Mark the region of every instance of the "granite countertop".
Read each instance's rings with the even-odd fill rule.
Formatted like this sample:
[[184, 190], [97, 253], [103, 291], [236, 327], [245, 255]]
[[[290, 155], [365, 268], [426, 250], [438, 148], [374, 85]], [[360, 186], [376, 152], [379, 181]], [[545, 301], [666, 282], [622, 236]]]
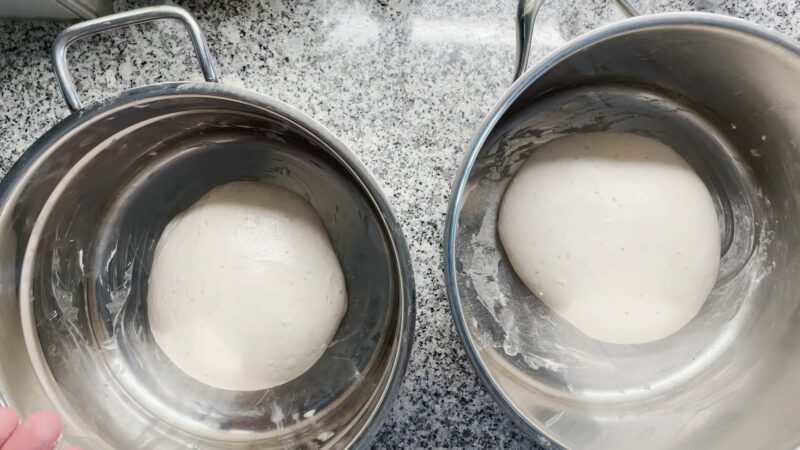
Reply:
[[[223, 81], [278, 98], [311, 115], [344, 141], [360, 158], [377, 179], [395, 209], [411, 249], [417, 289], [417, 321], [414, 351], [400, 393], [373, 446], [380, 448], [454, 447], [463, 448], [533, 448], [540, 444], [524, 435], [498, 408], [474, 375], [453, 326], [443, 284], [441, 239], [451, 184], [477, 125], [510, 83], [514, 56], [515, 0], [433, 1], [414, 3], [408, 0], [327, 0], [299, 3], [289, 0], [247, 0], [231, 2], [195, 0], [179, 3], [195, 15], [207, 35]], [[52, 75], [49, 51], [56, 34], [68, 25], [64, 22], [0, 21], [0, 171], [3, 175], [33, 141], [69, 113]], [[129, 87], [164, 81], [201, 80], [187, 37], [177, 24], [157, 23], [111, 33], [76, 44], [69, 53], [73, 72], [83, 100], [105, 98]], [[796, 39], [800, 38], [799, 5], [795, 0], [642, 0], [644, 12], [709, 9], [753, 20]], [[540, 28], [535, 33], [534, 59], [574, 36], [624, 15], [607, 0], [551, 2], [543, 8]], [[115, 10], [125, 10], [151, 2], [116, 0]]]

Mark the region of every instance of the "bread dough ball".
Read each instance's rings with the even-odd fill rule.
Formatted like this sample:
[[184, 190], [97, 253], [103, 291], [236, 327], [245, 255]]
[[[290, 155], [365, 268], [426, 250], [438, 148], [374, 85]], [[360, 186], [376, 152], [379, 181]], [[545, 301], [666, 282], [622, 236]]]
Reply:
[[499, 236], [513, 268], [528, 288], [555, 312], [588, 336], [601, 341], [619, 344], [636, 344], [659, 340], [679, 330], [695, 316], [715, 284], [720, 258], [720, 235], [716, 210], [710, 193], [695, 171], [671, 148], [653, 139], [626, 133], [585, 133], [555, 139], [536, 149], [513, 178], [503, 198], [498, 220]]
[[214, 188], [187, 210], [177, 215], [167, 226], [157, 244], [149, 282], [147, 302], [149, 323], [155, 341], [174, 364], [193, 378], [213, 387], [241, 391], [259, 390], [283, 384], [303, 374], [322, 356], [335, 334], [346, 309], [346, 286], [340, 264], [317, 214], [305, 200], [286, 189], [270, 184], [250, 182], [234, 182]]

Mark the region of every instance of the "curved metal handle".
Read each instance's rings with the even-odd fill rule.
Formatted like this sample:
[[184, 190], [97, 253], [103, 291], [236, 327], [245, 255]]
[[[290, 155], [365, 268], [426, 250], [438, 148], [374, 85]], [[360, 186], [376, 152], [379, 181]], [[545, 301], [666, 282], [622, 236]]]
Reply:
[[[541, 7], [547, 0], [519, 0], [517, 15], [517, 42], [516, 63], [513, 81], [517, 81], [527, 69], [531, 50], [534, 25], [537, 16]], [[636, 8], [627, 0], [615, 0], [630, 17], [641, 15]]]
[[69, 46], [78, 40], [105, 31], [127, 26], [163, 19], [176, 19], [181, 21], [185, 26], [189, 34], [205, 78], [208, 82], [215, 82], [219, 81], [204, 34], [195, 20], [187, 11], [181, 8], [172, 6], [156, 6], [138, 9], [111, 15], [79, 23], [64, 30], [56, 38], [52, 51], [52, 60], [56, 79], [67, 104], [71, 111], [75, 111], [81, 108], [81, 103], [78, 97], [74, 82], [67, 68], [66, 53]]
[[641, 15], [637, 8], [632, 5], [629, 0], [616, 0], [617, 4], [631, 17], [633, 17]]
[[534, 24], [539, 11], [545, 0], [519, 0], [517, 18], [516, 65], [513, 80], [515, 81], [526, 71], [531, 50]]

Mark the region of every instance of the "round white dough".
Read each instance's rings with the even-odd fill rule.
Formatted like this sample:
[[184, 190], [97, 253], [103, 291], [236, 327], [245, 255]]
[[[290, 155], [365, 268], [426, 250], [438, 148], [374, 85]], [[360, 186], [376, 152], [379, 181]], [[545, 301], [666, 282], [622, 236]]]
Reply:
[[187, 374], [208, 385], [223, 389], [242, 391], [260, 390], [283, 384], [303, 374], [321, 357], [337, 330], [347, 306], [345, 281], [339, 262], [319, 217], [305, 200], [286, 189], [270, 184], [250, 182], [234, 182], [212, 189], [190, 208], [176, 216], [167, 226], [158, 242], [150, 277], [147, 301], [149, 323], [156, 342], [171, 361]]
[[619, 344], [636, 344], [659, 340], [679, 330], [695, 316], [715, 284], [720, 258], [720, 236], [716, 210], [709, 191], [694, 170], [671, 148], [653, 139], [628, 133], [584, 133], [555, 139], [538, 148], [523, 165], [512, 180], [504, 196], [498, 219], [499, 235], [512, 266], [524, 283], [550, 308], [585, 334], [597, 340]]

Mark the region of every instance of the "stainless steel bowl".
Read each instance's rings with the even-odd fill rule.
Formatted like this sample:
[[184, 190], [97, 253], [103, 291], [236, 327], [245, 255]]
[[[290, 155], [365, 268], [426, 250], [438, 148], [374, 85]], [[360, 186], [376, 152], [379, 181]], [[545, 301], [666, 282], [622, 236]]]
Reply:
[[[414, 306], [412, 273], [403, 235], [375, 181], [343, 144], [313, 120], [286, 104], [248, 91], [210, 82], [162, 84], [128, 91], [109, 101], [78, 110], [34, 143], [3, 181], [0, 199], [0, 259], [3, 269], [0, 281], [0, 391], [6, 402], [25, 412], [38, 408], [56, 407], [66, 421], [66, 441], [87, 448], [264, 448], [268, 447], [339, 448], [363, 445], [380, 424], [396, 392], [409, 357], [413, 332]], [[285, 385], [257, 392], [238, 392], [211, 388], [182, 373], [163, 355], [150, 334], [146, 308], [147, 282], [156, 242], [169, 220], [215, 186], [235, 180], [264, 180], [286, 187], [307, 199], [320, 215], [345, 272], [349, 308], [331, 345], [311, 370]], [[201, 33], [185, 10], [159, 6], [92, 21], [67, 30], [61, 44], [101, 30], [163, 17], [178, 18], [188, 26], [208, 79], [217, 78]], [[65, 49], [55, 45], [56, 71], [71, 108], [80, 106], [62, 60]]]
[[[445, 277], [454, 319], [472, 364], [495, 399], [518, 424], [533, 435], [567, 448], [793, 448], [800, 444], [800, 281], [800, 138], [800, 48], [775, 33], [745, 21], [708, 14], [678, 13], [634, 18], [605, 27], [574, 40], [527, 71], [517, 80], [479, 127], [455, 184], [445, 231]], [[515, 276], [496, 233], [497, 209], [507, 184], [525, 159], [543, 143], [568, 133], [623, 131], [654, 137], [677, 149], [698, 172], [715, 198], [723, 245], [718, 283], [697, 317], [679, 332], [660, 341], [639, 345], [612, 345], [590, 339], [553, 313]]]

